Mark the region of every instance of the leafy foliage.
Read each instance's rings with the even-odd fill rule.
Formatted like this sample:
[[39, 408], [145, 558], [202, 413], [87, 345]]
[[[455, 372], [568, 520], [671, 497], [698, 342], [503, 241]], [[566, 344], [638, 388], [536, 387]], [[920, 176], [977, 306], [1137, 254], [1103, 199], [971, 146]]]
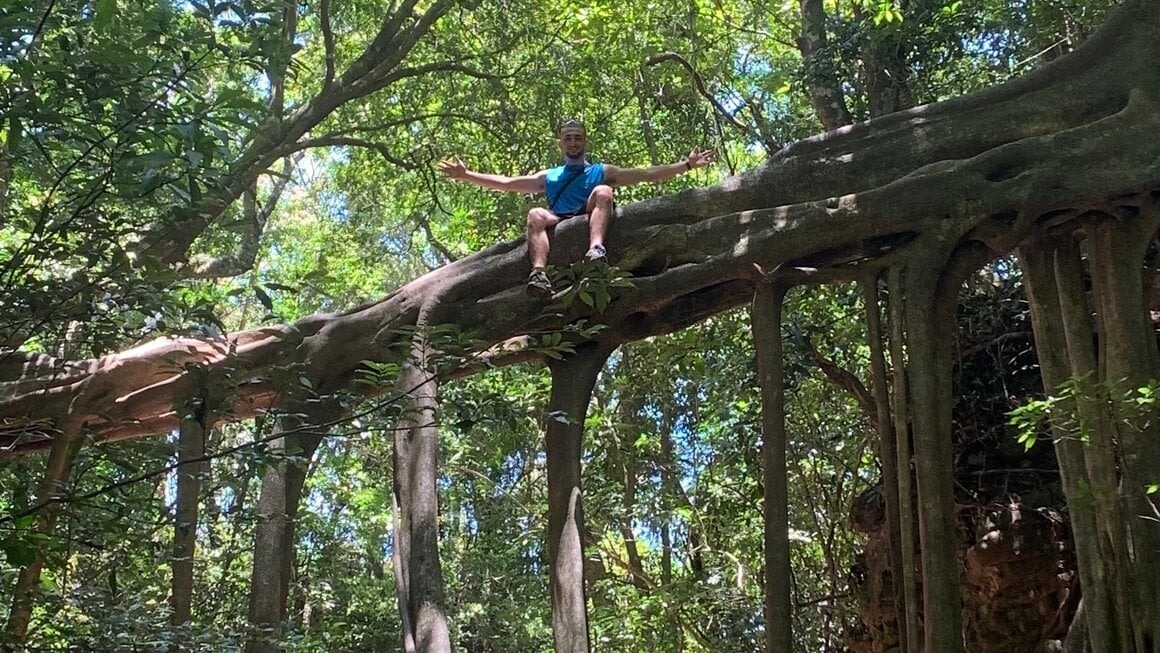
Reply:
[[[524, 212], [540, 200], [443, 183], [430, 164], [458, 153], [475, 169], [516, 174], [556, 164], [553, 128], [565, 116], [587, 122], [594, 158], [630, 167], [676, 160], [695, 146], [719, 150], [723, 167], [617, 193], [622, 202], [710, 182], [762, 160], [772, 149], [817, 132], [798, 46], [800, 15], [793, 3], [627, 0], [617, 3], [538, 1], [454, 4], [404, 57], [407, 73], [379, 91], [331, 108], [309, 132], [257, 164], [244, 156], [322, 92], [329, 59], [338, 75], [372, 48], [388, 7], [360, 0], [289, 4], [269, 1], [42, 0], [0, 6], [0, 359], [16, 348], [80, 358], [111, 352], [145, 338], [188, 332], [208, 335], [342, 309], [379, 296], [430, 269], [522, 232]], [[624, 346], [602, 375], [586, 426], [585, 483], [594, 642], [601, 651], [754, 650], [761, 639], [760, 409], [747, 320], [733, 312], [672, 335]], [[263, 474], [285, 457], [271, 446], [271, 418], [214, 429], [201, 491], [193, 620], [173, 627], [168, 612], [176, 478], [176, 437], [82, 449], [74, 463], [55, 535], [39, 534], [32, 514], [0, 522], [0, 584], [7, 596], [21, 567], [43, 551], [45, 566], [27, 645], [44, 649], [145, 650], [238, 651], [254, 634], [246, 622], [257, 498]], [[505, 367], [442, 387], [441, 545], [455, 640], [468, 651], [521, 652], [549, 649], [543, 428], [549, 380], [537, 369]], [[878, 479], [870, 424], [855, 402], [818, 373], [812, 349], [863, 379], [867, 368], [859, 292], [845, 286], [791, 296], [785, 329], [791, 404], [791, 519], [799, 647], [835, 651], [854, 617], [845, 578], [860, 542], [843, 524], [850, 499]], [[355, 417], [335, 426], [312, 460], [297, 527], [287, 621], [273, 636], [295, 652], [394, 650], [399, 638], [393, 571], [391, 468], [392, 406], [345, 398]], [[832, 60], [856, 120], [872, 116], [874, 60], [899, 62], [911, 104], [943, 99], [1016, 75], [1071, 48], [1100, 20], [1111, 2], [825, 2]], [[1028, 388], [1007, 369], [1029, 370], [1026, 343], [1003, 340], [959, 368], [961, 430], [988, 452], [1009, 435], [999, 419]], [[999, 269], [1000, 284], [980, 285], [964, 298], [966, 334], [996, 334], [1023, 319], [1015, 275]], [[185, 267], [159, 264], [145, 235], [177, 229], [218, 197], [222, 216], [198, 237]], [[572, 269], [556, 278], [571, 288], [552, 311], [580, 303], [603, 312], [626, 282], [616, 269]], [[46, 461], [29, 457], [0, 465], [0, 516], [28, 513]], [[253, 237], [253, 257], [228, 276], [196, 279], [189, 272], [198, 260], [240, 256]], [[546, 357], [567, 355], [574, 337], [598, 334], [600, 325], [585, 322], [535, 343]], [[468, 356], [478, 345], [469, 333], [432, 333], [448, 356]], [[399, 369], [369, 367], [361, 382], [388, 387]], [[261, 169], [255, 180], [237, 173], [251, 163]], [[1020, 414], [1031, 419], [1048, 404], [1034, 404]]]

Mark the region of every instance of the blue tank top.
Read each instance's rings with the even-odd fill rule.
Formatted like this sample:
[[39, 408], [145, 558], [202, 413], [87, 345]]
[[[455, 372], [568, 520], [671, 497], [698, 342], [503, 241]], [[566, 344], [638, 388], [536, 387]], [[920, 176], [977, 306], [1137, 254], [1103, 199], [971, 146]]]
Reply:
[[[604, 165], [600, 163], [586, 163], [582, 166], [560, 166], [548, 170], [546, 180], [546, 192], [550, 211], [559, 214], [582, 212], [593, 189], [604, 182]], [[574, 175], [578, 176], [573, 180]]]

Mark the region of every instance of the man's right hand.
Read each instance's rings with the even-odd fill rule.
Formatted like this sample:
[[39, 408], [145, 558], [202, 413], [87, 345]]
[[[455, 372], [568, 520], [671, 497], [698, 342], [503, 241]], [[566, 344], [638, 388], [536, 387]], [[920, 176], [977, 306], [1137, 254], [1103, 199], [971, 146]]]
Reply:
[[467, 170], [465, 164], [456, 156], [438, 162], [437, 166], [439, 170], [445, 177], [455, 180], [462, 180], [466, 178], [467, 174]]

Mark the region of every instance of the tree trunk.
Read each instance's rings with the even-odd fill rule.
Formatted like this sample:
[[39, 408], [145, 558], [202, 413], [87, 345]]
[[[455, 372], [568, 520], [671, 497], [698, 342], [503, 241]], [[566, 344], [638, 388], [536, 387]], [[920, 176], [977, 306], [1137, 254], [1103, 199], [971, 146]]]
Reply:
[[802, 56], [811, 103], [824, 129], [830, 131], [851, 124], [852, 120], [839, 82], [833, 54], [828, 48], [825, 11], [822, 0], [800, 0], [802, 31], [797, 43]]
[[[1083, 597], [1085, 619], [1093, 653], [1110, 653], [1123, 650], [1117, 603], [1112, 587], [1114, 560], [1107, 548], [1101, 546], [1102, 532], [1097, 520], [1098, 503], [1094, 495], [1100, 491], [1089, 475], [1084, 444], [1079, 434], [1065, 425], [1074, 422], [1073, 414], [1079, 410], [1076, 399], [1072, 399], [1051, 414], [1052, 434], [1069, 510]], [[1091, 349], [1092, 333], [1086, 310], [1067, 313], [1063, 308], [1070, 293], [1065, 289], [1083, 282], [1078, 277], [1078, 247], [1069, 235], [1062, 240], [1028, 244], [1020, 248], [1019, 258], [1030, 308], [1037, 352], [1045, 393], [1055, 392], [1067, 381], [1077, 376], [1075, 347]], [[1085, 342], [1069, 344], [1068, 332], [1080, 335]], [[1081, 287], [1079, 301], [1084, 305]], [[1101, 548], [1110, 556], [1101, 556]], [[1083, 374], [1095, 373], [1091, 368]]]
[[[194, 562], [199, 516], [199, 509], [202, 479], [210, 464], [205, 460], [207, 409], [204, 394], [182, 410], [187, 412], [179, 432], [174, 530], [172, 550], [172, 573], [170, 602], [171, 610], [170, 623], [177, 629], [191, 621], [194, 583]], [[170, 651], [184, 651], [184, 634], [177, 630]]]
[[281, 458], [268, 468], [263, 476], [257, 506], [258, 519], [254, 532], [254, 548], [248, 616], [250, 624], [264, 634], [249, 639], [245, 653], [280, 653], [282, 648], [278, 641], [281, 628], [285, 620], [291, 572], [295, 553], [297, 514], [310, 462], [325, 433], [315, 427], [326, 421], [321, 411], [312, 415], [281, 415], [276, 427], [286, 435], [271, 442], [270, 451]]
[[394, 546], [398, 548], [397, 579], [402, 581], [397, 588], [403, 626], [404, 647], [413, 646], [416, 653], [451, 653], [451, 644], [444, 597], [442, 569], [438, 549], [439, 541], [437, 475], [439, 436], [437, 417], [437, 383], [433, 369], [433, 353], [422, 330], [426, 328], [425, 316], [420, 318], [420, 331], [415, 334], [410, 358], [403, 367], [395, 387], [404, 399], [403, 411], [396, 428], [394, 442], [394, 490], [399, 508], [399, 525], [394, 536]]
[[905, 604], [902, 546], [911, 546], [910, 542], [902, 539], [900, 530], [899, 467], [896, 432], [891, 417], [889, 392], [887, 387], [881, 311], [878, 296], [878, 274], [861, 281], [867, 318], [867, 335], [869, 344], [872, 387], [877, 419], [876, 429], [879, 437], [878, 452], [882, 467], [881, 486], [886, 505], [886, 525], [890, 547], [891, 577], [894, 601], [897, 611], [897, 622], [899, 645], [902, 653], [921, 653], [909, 647], [906, 622], [902, 608]]
[[[33, 551], [33, 559], [20, 570], [12, 594], [12, 602], [5, 629], [8, 636], [13, 642], [22, 642], [26, 639], [45, 561], [45, 545], [42, 540]], [[37, 496], [37, 501], [42, 503], [64, 494], [77, 448], [77, 437], [78, 425], [71, 419], [53, 441]], [[50, 503], [38, 510], [35, 531], [41, 535], [52, 536], [55, 532], [56, 519], [61, 508], [60, 504]]]
[[587, 653], [590, 649], [584, 574], [584, 528], [581, 486], [581, 463], [584, 423], [595, 382], [611, 350], [597, 343], [576, 349], [576, 353], [561, 360], [550, 363], [552, 382], [546, 437], [549, 519], [548, 531], [553, 638], [555, 653]]
[[[637, 590], [646, 591], [650, 588], [649, 580], [645, 573], [639, 548], [633, 529], [633, 517], [636, 511], [638, 475], [638, 456], [635, 445], [636, 439], [641, 432], [639, 413], [644, 404], [645, 396], [640, 386], [619, 388], [617, 404], [617, 433], [614, 444], [607, 449], [608, 476], [619, 482], [622, 492], [621, 511], [617, 518], [617, 525], [624, 543], [628, 564], [629, 580]], [[634, 373], [634, 355], [631, 348], [623, 348], [620, 353], [619, 369], [626, 378], [631, 379]]]
[[924, 262], [907, 267], [905, 294], [906, 322], [915, 458], [923, 462], [916, 466], [919, 523], [923, 573], [925, 650], [929, 653], [964, 653], [961, 609], [960, 566], [957, 556], [958, 539], [954, 497], [951, 422], [952, 403], [950, 349], [953, 340], [954, 302], [948, 300], [939, 279], [946, 273], [942, 264], [948, 257], [938, 253], [939, 243], [929, 243]]
[[1160, 467], [1160, 410], [1155, 403], [1137, 404], [1138, 391], [1160, 375], [1154, 330], [1148, 318], [1143, 288], [1144, 257], [1160, 222], [1160, 212], [1155, 199], [1148, 198], [1140, 208], [1140, 214], [1123, 220], [1104, 219], [1089, 227], [1091, 270], [1100, 323], [1100, 346], [1104, 385], [1110, 394], [1115, 427], [1119, 437], [1121, 484], [1120, 497], [1129, 553], [1128, 568], [1119, 570], [1121, 579], [1127, 577], [1134, 652], [1139, 653], [1156, 653], [1160, 648], [1160, 511], [1147, 488], [1157, 482], [1157, 471]]
[[776, 283], [772, 285], [760, 284], [755, 294], [751, 311], [751, 320], [762, 399], [762, 443], [764, 502], [765, 579], [765, 628], [767, 653], [788, 653], [793, 650], [790, 554], [788, 532], [788, 497], [786, 463], [787, 440], [785, 423], [784, 360], [781, 330], [781, 315], [785, 289]]
[[[1058, 222], [1074, 220], [1091, 206], [1112, 205], [1126, 193], [1149, 191], [1160, 183], [1160, 144], [1151, 136], [1160, 131], [1160, 82], [1154, 72], [1160, 57], [1160, 6], [1149, 0], [1127, 0], [1103, 29], [1070, 54], [1033, 73], [976, 94], [900, 112], [796, 143], [775, 154], [765, 165], [713, 186], [623, 206], [608, 238], [635, 246], [619, 249], [612, 262], [632, 276], [633, 288], [618, 296], [602, 316], [604, 342], [626, 342], [679, 329], [751, 299], [753, 265], [769, 270], [788, 262], [858, 276], [868, 267], [889, 265], [881, 256], [914, 257], [924, 234], [955, 233], [975, 242], [1029, 234], [1032, 221], [1010, 224], [1009, 215], [1028, 212]], [[422, 276], [384, 299], [335, 315], [310, 316], [295, 323], [232, 334], [222, 343], [184, 336], [159, 340], [101, 359], [68, 362], [33, 353], [11, 354], [0, 361], [0, 446], [12, 445], [14, 454], [47, 449], [52, 438], [40, 425], [69, 409], [81, 415], [97, 442], [138, 437], [177, 428], [173, 399], [188, 395], [191, 381], [182, 364], [192, 360], [233, 369], [254, 381], [241, 385], [224, 413], [238, 420], [270, 406], [279, 397], [270, 366], [298, 361], [314, 387], [325, 393], [349, 386], [365, 360], [398, 362], [404, 348], [394, 347], [433, 295], [442, 295], [448, 322], [473, 331], [480, 340], [494, 342], [564, 325], [584, 314], [586, 306], [547, 317], [519, 291], [527, 275], [526, 247], [521, 241], [497, 245]], [[584, 220], [561, 223], [553, 247], [554, 262], [579, 258], [586, 249], [587, 225]], [[81, 403], [74, 400], [92, 385], [100, 388]], [[528, 359], [514, 354], [499, 361]]]
[[916, 576], [917, 563], [915, 559], [914, 536], [914, 508], [912, 498], [913, 487], [911, 469], [909, 386], [904, 348], [904, 341], [906, 332], [902, 275], [898, 265], [889, 269], [888, 277], [891, 336], [890, 343], [894, 390], [893, 402], [894, 430], [896, 435], [897, 487], [899, 506], [899, 532], [901, 547], [901, 568], [898, 581], [902, 586], [903, 602], [899, 610], [899, 621], [905, 620], [905, 652], [920, 653], [921, 629], [919, 618], [919, 597]]

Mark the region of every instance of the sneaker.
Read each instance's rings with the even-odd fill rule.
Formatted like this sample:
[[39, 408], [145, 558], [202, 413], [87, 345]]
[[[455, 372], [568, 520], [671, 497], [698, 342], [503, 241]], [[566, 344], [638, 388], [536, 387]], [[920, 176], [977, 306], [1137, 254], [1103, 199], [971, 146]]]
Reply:
[[544, 269], [533, 269], [528, 279], [526, 286], [526, 294], [530, 297], [541, 299], [546, 299], [552, 297], [553, 291], [551, 282]]
[[592, 263], [607, 263], [607, 255], [606, 248], [602, 245], [596, 245], [589, 249], [585, 256], [585, 261]]

